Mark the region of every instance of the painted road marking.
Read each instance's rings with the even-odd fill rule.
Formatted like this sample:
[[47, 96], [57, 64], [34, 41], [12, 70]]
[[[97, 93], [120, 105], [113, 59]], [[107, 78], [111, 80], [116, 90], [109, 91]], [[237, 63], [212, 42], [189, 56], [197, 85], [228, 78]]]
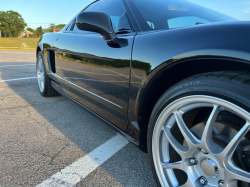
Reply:
[[113, 71], [109, 69], [103, 68], [101, 69], [103, 69], [114, 73], [119, 75], [124, 76], [127, 78], [128, 78], [130, 77], [124, 74]]
[[10, 65], [0, 66], [0, 68], [5, 67], [12, 67], [15, 66], [13, 67], [17, 66], [15, 67], [22, 66], [26, 66], [37, 65], [35, 64], [26, 64], [22, 65]]
[[126, 138], [119, 134], [117, 134], [117, 135], [91, 152], [87, 155], [75, 162], [69, 166], [68, 166], [59, 172], [58, 172], [40, 184], [35, 187], [45, 187], [68, 186], [72, 186], [72, 187], [78, 183], [92, 172], [106, 161], [125, 146], [126, 145], [128, 144], [128, 140]]
[[0, 82], [3, 82], [16, 81], [28, 79], [33, 79], [38, 77], [28, 77], [26, 78], [22, 78], [14, 79], [4, 80], [0, 80]]

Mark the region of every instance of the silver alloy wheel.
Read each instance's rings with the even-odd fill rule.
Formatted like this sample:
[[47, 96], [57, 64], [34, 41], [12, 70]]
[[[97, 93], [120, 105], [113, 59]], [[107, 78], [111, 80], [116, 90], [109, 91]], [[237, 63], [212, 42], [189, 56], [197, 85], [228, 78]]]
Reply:
[[37, 71], [37, 75], [38, 85], [41, 93], [42, 92], [44, 91], [44, 69], [42, 57], [39, 55], [38, 60]]
[[[186, 173], [188, 178], [186, 183], [182, 186], [188, 187], [195, 186], [221, 186], [223, 180], [225, 187], [236, 187], [238, 180], [245, 182], [250, 183], [250, 173], [246, 172], [235, 165], [232, 159], [232, 156], [236, 148], [250, 129], [250, 114], [243, 109], [227, 101], [218, 98], [207, 96], [196, 95], [192, 96], [184, 97], [173, 102], [162, 111], [157, 120], [153, 131], [152, 144], [152, 152], [155, 169], [159, 180], [162, 186], [179, 186], [178, 181], [172, 169], [182, 170]], [[212, 138], [213, 126], [220, 111], [228, 111], [240, 117], [245, 120], [245, 124], [239, 131], [226, 147], [222, 149], [217, 147]], [[212, 107], [212, 111], [210, 115], [202, 135], [201, 139], [199, 139], [190, 132], [183, 119], [183, 114], [193, 109], [203, 107]], [[186, 147], [179, 143], [170, 131], [174, 124], [177, 124], [188, 146]], [[173, 148], [180, 156], [182, 160], [174, 163], [170, 163], [169, 146], [170, 143]], [[197, 159], [197, 165], [192, 159], [193, 158]], [[207, 182], [207, 184], [201, 184], [202, 182]], [[206, 181], [202, 177], [204, 177]]]

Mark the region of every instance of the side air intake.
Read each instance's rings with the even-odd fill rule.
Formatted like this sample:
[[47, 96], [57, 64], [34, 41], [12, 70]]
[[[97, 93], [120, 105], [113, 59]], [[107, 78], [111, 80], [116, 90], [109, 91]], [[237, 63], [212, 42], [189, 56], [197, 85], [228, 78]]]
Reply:
[[53, 51], [49, 51], [49, 59], [50, 63], [49, 61], [51, 70], [53, 73], [56, 73], [55, 62], [55, 52]]

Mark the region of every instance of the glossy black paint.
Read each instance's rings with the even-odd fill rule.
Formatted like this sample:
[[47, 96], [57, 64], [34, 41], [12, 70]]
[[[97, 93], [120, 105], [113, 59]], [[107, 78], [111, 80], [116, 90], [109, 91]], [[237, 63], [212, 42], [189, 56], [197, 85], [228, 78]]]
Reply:
[[53, 75], [56, 80], [61, 83], [64, 92], [72, 98], [104, 118], [113, 124], [115, 124], [124, 131], [126, 131], [128, 123], [127, 116], [127, 112], [129, 92], [129, 81], [130, 67], [131, 51], [134, 38], [133, 34], [119, 36], [120, 40], [125, 40], [127, 44], [120, 48], [114, 47], [103, 39], [101, 35], [97, 34], [86, 34], [82, 35], [78, 34], [64, 33], [58, 33], [56, 42], [53, 45], [56, 55], [56, 72], [57, 78]]
[[[197, 58], [216, 58], [214, 57], [236, 59], [245, 61], [249, 64], [250, 56], [250, 38], [248, 34], [250, 31], [250, 22], [248, 21], [228, 22], [206, 24], [170, 30], [138, 33], [134, 42], [131, 73], [131, 81], [129, 118], [133, 121], [138, 121], [138, 113], [141, 99], [142, 99], [145, 89], [150, 81], [162, 70], [169, 67], [173, 68], [175, 64], [185, 60], [191, 60]], [[151, 65], [150, 70], [140, 73], [132, 73], [137, 70], [134, 67], [138, 61]], [[197, 68], [204, 65], [200, 64]], [[180, 72], [184, 70], [180, 70]]]
[[[118, 34], [117, 39], [109, 42], [103, 40], [102, 35], [95, 33], [66, 32], [45, 34], [39, 43], [38, 49], [43, 52], [46, 65], [46, 69], [50, 77], [57, 82], [55, 87], [72, 99], [91, 110], [117, 127], [123, 132], [127, 133], [135, 142], [140, 140], [141, 144], [145, 144], [147, 120], [142, 120], [145, 110], [152, 110], [152, 109], [144, 107], [151, 99], [156, 101], [160, 98], [152, 98], [148, 97], [154, 92], [152, 85], [157, 85], [160, 77], [168, 77], [164, 82], [166, 83], [162, 89], [170, 88], [172, 80], [187, 71], [191, 73], [186, 75], [199, 74], [199, 70], [207, 71], [202, 67], [208, 67], [210, 62], [215, 67], [215, 59], [223, 59], [224, 65], [220, 69], [228, 70], [227, 61], [230, 62], [230, 68], [238, 69], [238, 64], [245, 64], [244, 68], [250, 69], [250, 21], [227, 22], [213, 23], [168, 30], [152, 31], [146, 32], [141, 31], [140, 24], [127, 1], [123, 0], [129, 19], [134, 31], [126, 34]], [[56, 73], [51, 72], [49, 53], [55, 51], [55, 65]], [[195, 66], [187, 67], [184, 65], [199, 59]], [[174, 69], [175, 75], [171, 74], [171, 69]], [[213, 71], [212, 66], [207, 70]], [[144, 118], [149, 118], [149, 114]]]

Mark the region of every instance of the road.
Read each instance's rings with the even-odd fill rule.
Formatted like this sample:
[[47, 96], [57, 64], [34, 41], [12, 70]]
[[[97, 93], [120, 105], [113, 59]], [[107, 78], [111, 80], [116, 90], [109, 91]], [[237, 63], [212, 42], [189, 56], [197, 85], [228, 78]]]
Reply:
[[[80, 106], [62, 96], [49, 98], [43, 98], [39, 93], [35, 76], [35, 52], [21, 51], [0, 51], [0, 186], [56, 186], [73, 186], [69, 184], [80, 186], [156, 186], [150, 168], [147, 154], [142, 152], [138, 147], [129, 142], [121, 136], [116, 133], [101, 120]], [[79, 178], [75, 183], [67, 183], [67, 179], [72, 179], [72, 174], [86, 173]], [[72, 169], [69, 176], [65, 175], [61, 178], [54, 178], [55, 174], [61, 174], [69, 168]], [[70, 167], [74, 165], [80, 165], [80, 170], [74, 171], [75, 167]], [[50, 185], [46, 185], [46, 181], [53, 180], [55, 180]], [[94, 163], [95, 167], [88, 166]], [[99, 151], [104, 154], [98, 154]]]

